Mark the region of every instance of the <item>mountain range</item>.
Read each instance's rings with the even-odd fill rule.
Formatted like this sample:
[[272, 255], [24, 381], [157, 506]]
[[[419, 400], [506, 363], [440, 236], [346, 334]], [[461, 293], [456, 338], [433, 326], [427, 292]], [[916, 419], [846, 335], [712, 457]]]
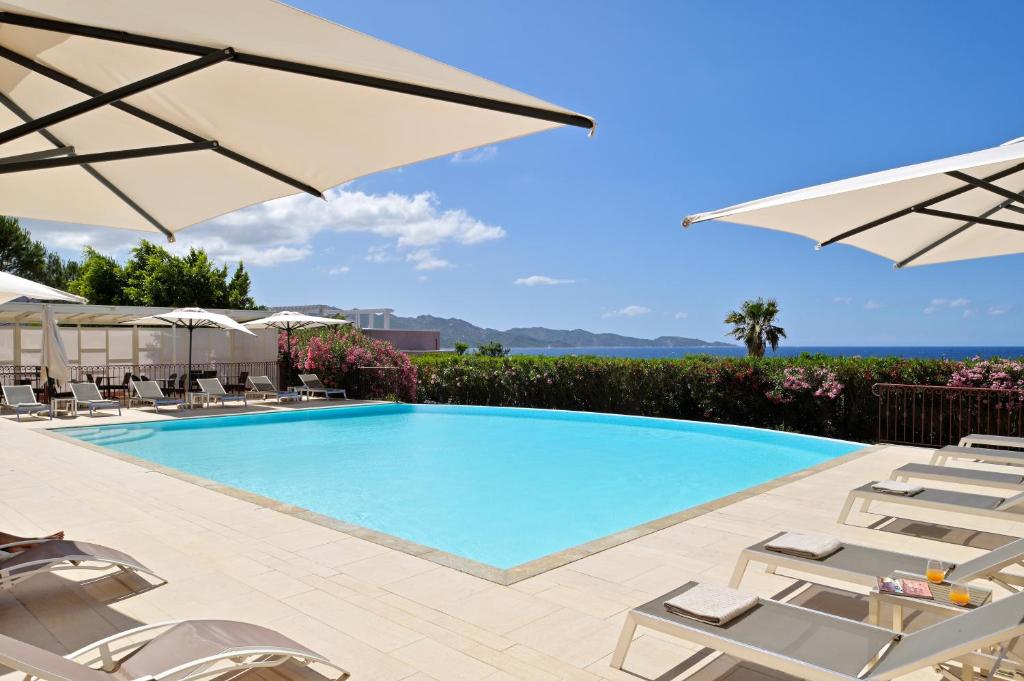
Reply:
[[521, 327], [502, 330], [480, 327], [459, 318], [442, 318], [430, 315], [421, 315], [414, 317], [392, 316], [390, 322], [391, 329], [440, 330], [441, 348], [452, 348], [458, 340], [473, 346], [496, 341], [507, 347], [729, 347], [733, 344], [676, 336], [662, 336], [652, 339], [633, 337], [610, 333], [595, 333], [581, 329], [563, 330], [540, 327]]

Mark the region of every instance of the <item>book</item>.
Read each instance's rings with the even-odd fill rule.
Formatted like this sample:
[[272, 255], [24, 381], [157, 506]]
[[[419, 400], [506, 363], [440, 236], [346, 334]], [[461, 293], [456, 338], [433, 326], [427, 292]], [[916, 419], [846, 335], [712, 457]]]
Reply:
[[878, 577], [877, 586], [879, 593], [885, 593], [908, 597], [932, 599], [933, 595], [927, 581], [921, 580], [889, 578], [887, 577]]

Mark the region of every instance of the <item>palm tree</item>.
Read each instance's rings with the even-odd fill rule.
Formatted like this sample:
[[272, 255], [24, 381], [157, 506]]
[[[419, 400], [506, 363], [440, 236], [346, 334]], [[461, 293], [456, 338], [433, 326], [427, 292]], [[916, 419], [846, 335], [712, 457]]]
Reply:
[[780, 310], [776, 300], [759, 298], [755, 300], [747, 300], [741, 306], [740, 310], [730, 312], [724, 320], [726, 324], [732, 324], [733, 328], [728, 334], [744, 342], [750, 356], [762, 357], [768, 345], [773, 351], [777, 349], [780, 339], [786, 338], [785, 330], [773, 323]]

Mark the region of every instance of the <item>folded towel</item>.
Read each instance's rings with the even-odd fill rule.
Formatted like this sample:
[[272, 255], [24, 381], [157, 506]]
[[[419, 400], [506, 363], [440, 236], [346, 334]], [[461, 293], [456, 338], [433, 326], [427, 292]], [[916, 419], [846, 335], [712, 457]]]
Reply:
[[772, 551], [805, 558], [816, 559], [821, 559], [833, 554], [840, 549], [842, 545], [840, 541], [834, 537], [828, 535], [812, 533], [800, 533], [788, 532], [766, 544], [765, 548]]
[[889, 480], [883, 480], [873, 484], [872, 489], [879, 492], [896, 495], [907, 496], [912, 496], [924, 491], [923, 487], [904, 482]]
[[699, 584], [685, 592], [665, 602], [665, 607], [670, 613], [719, 626], [723, 625], [752, 609], [758, 602], [758, 597], [729, 588], [712, 585]]

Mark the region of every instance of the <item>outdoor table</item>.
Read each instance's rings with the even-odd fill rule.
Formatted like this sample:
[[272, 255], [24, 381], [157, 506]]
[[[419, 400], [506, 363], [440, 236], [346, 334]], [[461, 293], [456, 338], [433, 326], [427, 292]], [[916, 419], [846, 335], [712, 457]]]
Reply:
[[[892, 628], [894, 632], [902, 633], [904, 624], [904, 608], [914, 611], [937, 613], [947, 617], [959, 614], [989, 603], [992, 598], [992, 590], [971, 586], [967, 586], [971, 601], [965, 606], [959, 606], [949, 600], [951, 584], [947, 582], [936, 584], [929, 582], [929, 587], [933, 595], [932, 599], [899, 595], [890, 593], [879, 593], [877, 587], [872, 589], [869, 595], [869, 623], [880, 625], [880, 612], [882, 603], [892, 605]], [[908, 573], [896, 572], [892, 578], [922, 579], [926, 581], [924, 577]]]
[[187, 405], [188, 408], [205, 407], [209, 407], [210, 402], [208, 393], [202, 392], [189, 392], [189, 401]]
[[74, 397], [62, 396], [52, 398], [51, 405], [54, 412], [56, 414], [62, 411], [73, 416], [77, 416], [77, 401]]

